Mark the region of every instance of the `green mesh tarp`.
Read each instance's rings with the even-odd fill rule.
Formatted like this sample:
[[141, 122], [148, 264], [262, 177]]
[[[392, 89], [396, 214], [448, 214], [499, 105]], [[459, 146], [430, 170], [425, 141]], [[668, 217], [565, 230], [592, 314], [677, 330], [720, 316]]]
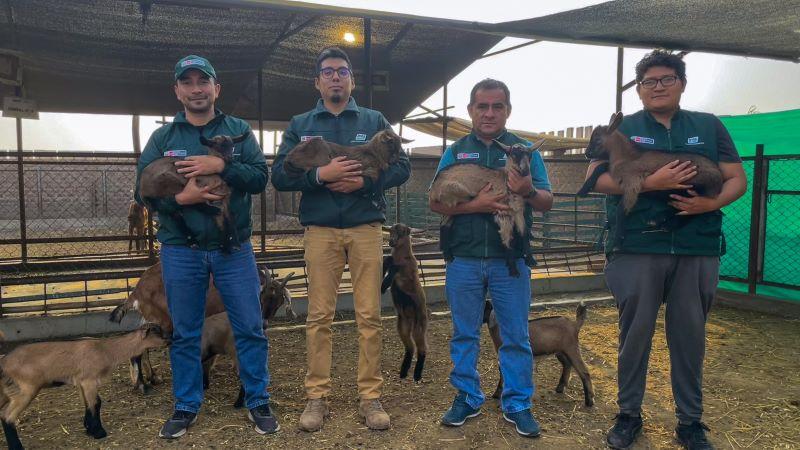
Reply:
[[[722, 259], [720, 275], [745, 280], [748, 274], [749, 243], [750, 239], [754, 159], [756, 144], [764, 144], [764, 164], [768, 166], [766, 182], [767, 196], [764, 213], [766, 217], [765, 231], [761, 237], [764, 241], [763, 275], [762, 280], [770, 285], [758, 284], [756, 294], [800, 301], [800, 260], [796, 259], [800, 251], [800, 109], [780, 112], [739, 116], [720, 117], [736, 143], [739, 153], [745, 158], [743, 164], [748, 180], [748, 191], [744, 196], [723, 210], [725, 214], [724, 229], [727, 241], [727, 253]], [[719, 287], [747, 293], [747, 282], [722, 281]]]

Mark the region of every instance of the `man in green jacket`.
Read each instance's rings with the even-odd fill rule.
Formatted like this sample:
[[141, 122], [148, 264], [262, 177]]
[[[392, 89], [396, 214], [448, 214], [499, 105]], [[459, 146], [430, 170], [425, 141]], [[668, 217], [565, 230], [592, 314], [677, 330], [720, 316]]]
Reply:
[[[235, 336], [240, 375], [250, 418], [259, 434], [274, 433], [280, 428], [269, 407], [267, 359], [267, 340], [263, 332], [259, 297], [260, 283], [251, 243], [251, 195], [262, 192], [266, 187], [268, 171], [264, 156], [247, 123], [240, 119], [225, 115], [213, 107], [221, 89], [214, 69], [206, 58], [190, 55], [179, 60], [175, 67], [175, 95], [184, 108], [171, 123], [164, 125], [152, 134], [138, 162], [136, 200], [143, 205], [139, 192], [141, 172], [152, 162], [166, 156], [185, 158], [175, 164], [188, 180], [183, 191], [171, 198], [146, 199], [159, 215], [158, 239], [161, 244], [160, 260], [169, 311], [174, 326], [170, 356], [173, 375], [174, 413], [161, 429], [159, 436], [168, 440], [182, 436], [195, 421], [203, 399], [203, 385], [200, 347], [209, 277], [213, 274], [214, 285], [220, 292]], [[212, 216], [198, 207], [208, 201], [220, 201], [220, 197], [197, 185], [195, 176], [218, 174], [230, 188], [229, 209], [240, 240], [238, 248], [229, 253], [222, 252], [223, 237]], [[234, 136], [245, 134], [247, 139], [234, 146], [230, 162], [209, 154], [199, 139], [222, 135]]]
[[[717, 288], [720, 257], [724, 252], [721, 208], [741, 197], [746, 189], [746, 179], [739, 156], [728, 133], [718, 118], [711, 114], [682, 110], [679, 105], [686, 83], [685, 63], [677, 56], [664, 51], [654, 51], [643, 58], [636, 66], [637, 91], [645, 109], [624, 118], [618, 130], [642, 150], [698, 153], [719, 164], [724, 180], [722, 191], [716, 198], [705, 197], [692, 190], [691, 179], [697, 171], [690, 161], [673, 161], [646, 178], [642, 195], [626, 217], [620, 239], [615, 218], [622, 191], [609, 174], [603, 174], [598, 180], [594, 190], [608, 194], [607, 212], [610, 228], [606, 245], [607, 264], [605, 270], [606, 281], [617, 303], [619, 312], [618, 411], [615, 425], [608, 431], [607, 442], [611, 448], [629, 448], [642, 428], [641, 405], [644, 394], [651, 342], [660, 305], [666, 303], [665, 328], [670, 355], [672, 388], [678, 422], [676, 433], [678, 441], [689, 449], [713, 449], [705, 434], [707, 428], [702, 422], [702, 372], [705, 347], [705, 325]], [[670, 191], [687, 190], [688, 194], [660, 194], [655, 191]], [[587, 177], [601, 161], [590, 163]], [[686, 218], [675, 222], [675, 213]]]
[[334, 316], [338, 287], [346, 262], [349, 266], [353, 285], [355, 315], [359, 333], [358, 388], [360, 399], [359, 412], [370, 429], [389, 429], [390, 419], [379, 401], [383, 381], [380, 371], [381, 338], [380, 287], [382, 272], [382, 224], [385, 220], [385, 190], [403, 184], [410, 177], [410, 162], [405, 154], [383, 171], [377, 181], [362, 176], [359, 162], [340, 157], [335, 158], [327, 165], [307, 171], [301, 177], [290, 177], [283, 169], [286, 154], [300, 142], [315, 138], [350, 146], [367, 143], [376, 133], [391, 126], [380, 112], [358, 106], [350, 94], [355, 85], [350, 60], [343, 50], [333, 47], [322, 50], [317, 60], [314, 82], [321, 95], [315, 109], [293, 117], [285, 133], [273, 167], [272, 183], [278, 191], [302, 191], [299, 209], [300, 224], [305, 227], [304, 254], [309, 284], [309, 301], [306, 327], [308, 371], [304, 380], [308, 401], [299, 423], [301, 430], [319, 431], [328, 412], [326, 397], [330, 394], [332, 354], [331, 327]]

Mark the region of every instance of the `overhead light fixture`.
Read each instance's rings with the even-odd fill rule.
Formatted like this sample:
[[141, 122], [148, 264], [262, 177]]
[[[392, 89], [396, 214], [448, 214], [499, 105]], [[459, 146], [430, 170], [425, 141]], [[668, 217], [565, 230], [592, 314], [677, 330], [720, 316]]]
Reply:
[[345, 32], [343, 36], [344, 41], [351, 43], [355, 42], [355, 37], [353, 33], [349, 32]]

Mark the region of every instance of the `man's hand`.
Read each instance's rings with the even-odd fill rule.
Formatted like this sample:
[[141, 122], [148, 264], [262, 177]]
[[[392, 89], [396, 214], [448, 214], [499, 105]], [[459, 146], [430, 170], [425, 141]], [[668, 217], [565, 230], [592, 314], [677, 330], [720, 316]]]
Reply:
[[357, 178], [362, 174], [360, 161], [354, 160], [349, 160], [344, 156], [340, 156], [332, 159], [331, 162], [324, 166], [318, 167], [318, 174], [320, 181], [331, 183], [340, 181], [346, 178]]
[[219, 157], [208, 155], [201, 155], [199, 156], [190, 156], [183, 160], [176, 161], [174, 165], [178, 166], [177, 172], [183, 174], [188, 178], [192, 178], [201, 175], [208, 175], [220, 173], [225, 169], [225, 161]]
[[533, 191], [532, 181], [532, 177], [530, 173], [526, 176], [521, 176], [517, 170], [514, 169], [508, 172], [508, 186], [509, 190], [523, 197]]
[[491, 183], [487, 183], [481, 190], [476, 197], [469, 202], [472, 210], [477, 213], [496, 213], [494, 212], [509, 210], [510, 206], [504, 203], [507, 195], [492, 193], [492, 187]]
[[681, 162], [678, 160], [674, 160], [659, 169], [646, 178], [643, 184], [643, 190], [648, 191], [675, 190], [690, 189], [692, 185], [684, 183], [694, 177], [697, 173], [697, 167], [690, 161]]
[[669, 196], [674, 200], [668, 203], [669, 205], [681, 211], [676, 215], [695, 215], [717, 210], [721, 208], [716, 198], [712, 198], [699, 196], [694, 190], [688, 190], [690, 197], [685, 197], [675, 194]]
[[218, 195], [216, 195], [210, 192], [211, 186], [202, 187], [198, 186], [195, 178], [190, 178], [182, 191], [174, 196], [176, 201], [179, 205], [189, 205], [206, 202], [207, 201], [215, 201], [223, 199], [225, 197]]
[[330, 190], [335, 192], [346, 193], [350, 193], [362, 188], [363, 188], [364, 184], [364, 178], [360, 176], [344, 178], [332, 183], [327, 184], [326, 187]]

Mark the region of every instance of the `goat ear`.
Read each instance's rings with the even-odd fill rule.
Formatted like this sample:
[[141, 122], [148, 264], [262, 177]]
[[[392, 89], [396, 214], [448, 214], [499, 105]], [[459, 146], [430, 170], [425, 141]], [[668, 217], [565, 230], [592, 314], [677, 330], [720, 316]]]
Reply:
[[234, 143], [239, 143], [243, 141], [248, 137], [250, 133], [248, 132], [249, 133], [245, 133], [238, 136], [232, 137], [233, 144]]
[[531, 152], [538, 150], [543, 146], [546, 140], [546, 138], [542, 138], [534, 142], [529, 148]]
[[282, 290], [287, 285], [291, 278], [295, 273], [296, 272], [291, 272], [291, 273], [284, 277], [282, 281], [281, 282], [280, 289]]
[[501, 142], [497, 140], [493, 140], [493, 142], [497, 144], [503, 151], [507, 153], [511, 150], [511, 146], [504, 144]]
[[208, 139], [203, 136], [200, 136], [200, 141], [202, 145], [207, 146], [207, 147], [212, 145], [212, 141]]
[[415, 141], [413, 139], [409, 139], [401, 137], [400, 136], [401, 143], [406, 144], [413, 142]]
[[623, 118], [623, 114], [621, 112], [617, 112], [614, 114], [612, 114], [607, 131], [608, 133], [612, 133], [613, 132], [618, 128], [621, 123]]

